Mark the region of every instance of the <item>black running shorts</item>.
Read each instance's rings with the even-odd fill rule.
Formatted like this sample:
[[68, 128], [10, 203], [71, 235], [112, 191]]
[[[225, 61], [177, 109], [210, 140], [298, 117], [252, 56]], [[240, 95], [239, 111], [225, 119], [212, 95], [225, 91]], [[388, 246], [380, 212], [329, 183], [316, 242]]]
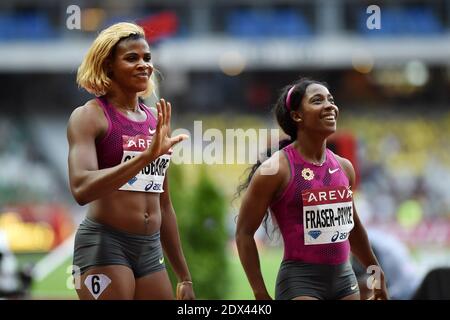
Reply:
[[282, 262], [279, 271], [276, 282], [275, 298], [278, 300], [290, 300], [300, 296], [308, 296], [323, 300], [337, 300], [342, 298], [359, 292], [358, 283], [349, 260], [342, 264], [335, 265], [317, 264], [306, 263], [298, 261], [291, 261], [287, 260]]
[[78, 268], [81, 275], [94, 266], [117, 265], [123, 265], [127, 266], [133, 271], [135, 278], [141, 277], [157, 271], [165, 269], [164, 258], [160, 240], [160, 233], [157, 232], [151, 235], [142, 235], [129, 233], [121, 231], [97, 222], [89, 218], [85, 218], [78, 228], [75, 239], [73, 265]]

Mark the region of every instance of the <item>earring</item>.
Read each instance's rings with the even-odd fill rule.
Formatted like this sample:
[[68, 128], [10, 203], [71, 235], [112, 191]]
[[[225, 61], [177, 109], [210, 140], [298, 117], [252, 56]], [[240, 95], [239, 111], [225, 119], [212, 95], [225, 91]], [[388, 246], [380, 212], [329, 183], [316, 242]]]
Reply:
[[302, 120], [302, 119], [298, 111], [291, 111], [290, 116], [293, 121], [297, 122], [301, 122]]

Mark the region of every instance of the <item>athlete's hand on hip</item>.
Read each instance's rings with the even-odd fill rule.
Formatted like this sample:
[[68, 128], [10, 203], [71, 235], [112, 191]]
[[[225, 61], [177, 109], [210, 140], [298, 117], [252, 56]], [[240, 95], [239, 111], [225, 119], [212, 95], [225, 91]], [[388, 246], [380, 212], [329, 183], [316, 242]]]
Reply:
[[170, 102], [166, 102], [164, 99], [160, 99], [157, 103], [158, 120], [155, 133], [152, 140], [151, 144], [146, 151], [151, 158], [155, 159], [162, 155], [167, 153], [169, 149], [177, 143], [182, 141], [188, 138], [188, 136], [184, 134], [181, 134], [174, 137], [169, 136], [171, 133], [170, 128], [171, 110], [171, 106]]
[[192, 282], [188, 281], [190, 282], [182, 282], [177, 284], [176, 293], [176, 299], [179, 300], [194, 300], [195, 298], [195, 294], [194, 294]]

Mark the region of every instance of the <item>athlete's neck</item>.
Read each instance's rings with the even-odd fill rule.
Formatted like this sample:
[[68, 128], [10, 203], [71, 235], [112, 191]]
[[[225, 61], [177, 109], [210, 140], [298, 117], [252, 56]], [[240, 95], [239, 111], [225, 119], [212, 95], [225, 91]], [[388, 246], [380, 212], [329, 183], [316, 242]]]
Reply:
[[294, 147], [296, 148], [306, 161], [319, 165], [323, 164], [326, 159], [326, 139], [323, 139], [316, 137], [313, 138], [299, 132], [297, 138], [297, 139], [294, 143]]
[[122, 110], [128, 111], [130, 112], [134, 112], [138, 111], [139, 104], [138, 101], [138, 97], [136, 93], [130, 94], [128, 94], [122, 91], [111, 91], [106, 94], [106, 98], [111, 105]]

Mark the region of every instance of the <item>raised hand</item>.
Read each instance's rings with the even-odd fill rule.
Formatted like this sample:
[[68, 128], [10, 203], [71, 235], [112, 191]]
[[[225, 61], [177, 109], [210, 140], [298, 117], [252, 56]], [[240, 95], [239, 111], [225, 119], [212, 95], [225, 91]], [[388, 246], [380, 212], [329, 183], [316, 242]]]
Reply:
[[177, 143], [182, 141], [188, 138], [188, 136], [184, 134], [181, 134], [171, 138], [170, 133], [171, 104], [163, 99], [160, 99], [157, 103], [158, 120], [157, 122], [156, 131], [152, 139], [152, 141], [149, 147], [145, 152], [149, 155], [150, 158], [155, 159], [162, 155], [167, 153], [169, 149]]

